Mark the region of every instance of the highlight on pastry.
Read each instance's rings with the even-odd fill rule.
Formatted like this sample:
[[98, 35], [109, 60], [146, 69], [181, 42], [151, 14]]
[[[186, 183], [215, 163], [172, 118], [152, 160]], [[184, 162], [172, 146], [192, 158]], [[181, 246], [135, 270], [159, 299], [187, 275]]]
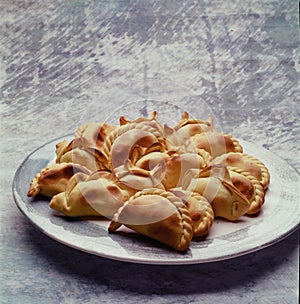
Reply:
[[183, 251], [187, 250], [193, 237], [193, 229], [191, 216], [186, 205], [182, 199], [170, 192], [160, 189], [151, 188], [138, 192], [132, 197], [115, 213], [108, 229], [111, 233], [117, 230], [122, 225], [161, 242], [179, 251]]
[[149, 117], [141, 117], [131, 120], [124, 116], [120, 117], [119, 126], [103, 122], [90, 122], [78, 127], [71, 141], [64, 140], [57, 143], [53, 149], [56, 154], [55, 164], [50, 164], [37, 173], [29, 185], [28, 196], [34, 197], [40, 194], [50, 197], [49, 207], [66, 217], [96, 217], [100, 220], [109, 220], [108, 233], [117, 233], [124, 226], [146, 237], [154, 239], [177, 251], [185, 252], [195, 239], [207, 237], [216, 219], [221, 218], [226, 221], [237, 222], [243, 216], [251, 216], [259, 214], [264, 204], [265, 195], [270, 181], [270, 174], [265, 164], [255, 157], [245, 153], [242, 146], [237, 139], [230, 135], [218, 131], [210, 117], [206, 120], [191, 118], [187, 112], [183, 113], [177, 124], [170, 126], [159, 121], [158, 114], [155, 110]]
[[60, 212], [67, 216], [73, 217], [94, 216], [103, 216], [109, 218], [113, 216], [114, 214], [123, 204], [129, 197], [128, 191], [122, 189], [112, 181], [104, 177], [94, 178], [95, 177], [90, 178], [86, 175], [81, 173], [76, 173], [70, 180], [65, 191], [54, 196], [52, 198], [50, 202], [50, 207], [55, 210]]
[[69, 163], [62, 163], [50, 165], [45, 168], [43, 168], [40, 172], [36, 174], [35, 178], [33, 178], [30, 184], [30, 187], [27, 194], [29, 197], [34, 196], [40, 193], [42, 195], [51, 197], [61, 192], [65, 191], [68, 182], [73, 175], [80, 172], [88, 175], [92, 173], [89, 169], [79, 164]]

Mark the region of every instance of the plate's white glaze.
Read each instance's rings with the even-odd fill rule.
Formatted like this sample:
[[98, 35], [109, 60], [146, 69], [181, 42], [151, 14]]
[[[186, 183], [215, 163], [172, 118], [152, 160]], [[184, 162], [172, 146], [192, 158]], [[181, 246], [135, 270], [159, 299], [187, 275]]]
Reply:
[[271, 182], [267, 192], [262, 212], [256, 217], [242, 217], [237, 224], [216, 219], [209, 235], [205, 240], [192, 242], [188, 251], [184, 254], [175, 252], [164, 246], [143, 236], [132, 233], [125, 236], [121, 234], [108, 234], [107, 229], [108, 221], [101, 220], [91, 221], [76, 219], [69, 219], [59, 215], [51, 210], [46, 199], [33, 199], [26, 197], [30, 181], [40, 169], [46, 166], [55, 157], [54, 150], [55, 144], [65, 138], [61, 138], [48, 143], [31, 153], [20, 166], [16, 172], [13, 184], [13, 193], [17, 206], [32, 223], [48, 236], [64, 244], [89, 253], [107, 258], [138, 263], [157, 264], [188, 264], [209, 262], [227, 259], [250, 253], [269, 246], [285, 237], [295, 230], [299, 224], [300, 213], [299, 196], [299, 174], [284, 161], [269, 151], [246, 142], [240, 141], [244, 148], [245, 152], [258, 158], [265, 163], [271, 173]]

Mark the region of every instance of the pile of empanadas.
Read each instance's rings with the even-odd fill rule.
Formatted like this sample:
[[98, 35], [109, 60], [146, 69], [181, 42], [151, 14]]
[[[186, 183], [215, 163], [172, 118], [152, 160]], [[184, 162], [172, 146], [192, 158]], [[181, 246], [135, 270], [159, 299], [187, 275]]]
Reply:
[[263, 163], [255, 157], [245, 154], [238, 140], [227, 134], [221, 133], [215, 128], [211, 119], [206, 120], [192, 119], [185, 111], [178, 123], [172, 127], [160, 124], [156, 111], [148, 118], [141, 117], [131, 121], [124, 117], [120, 117], [120, 127], [106, 123], [88, 123], [78, 128], [72, 140], [59, 142], [56, 146], [56, 163], [41, 170], [31, 182], [27, 196], [35, 196], [39, 194], [51, 197], [50, 207], [66, 216], [75, 217], [104, 217], [111, 220], [108, 231], [113, 233], [123, 225], [180, 251], [185, 251], [194, 238], [205, 237], [209, 232], [215, 217], [220, 217], [230, 221], [235, 221], [243, 215], [254, 215], [259, 213], [264, 202], [265, 192], [269, 184], [270, 178], [269, 172]]

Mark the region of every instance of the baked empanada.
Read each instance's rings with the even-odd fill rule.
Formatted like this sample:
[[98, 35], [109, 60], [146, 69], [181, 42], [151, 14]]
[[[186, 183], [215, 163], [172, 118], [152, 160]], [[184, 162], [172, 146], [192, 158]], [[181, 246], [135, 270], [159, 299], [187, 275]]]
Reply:
[[212, 207], [206, 198], [195, 192], [191, 192], [183, 190], [181, 188], [171, 189], [172, 194], [173, 193], [184, 201], [186, 205], [191, 216], [193, 229], [193, 233], [194, 237], [206, 236], [209, 232], [210, 229], [213, 224], [214, 218], [214, 213]]
[[264, 189], [268, 189], [267, 188], [270, 182], [270, 174], [263, 162], [256, 158], [245, 153], [232, 152], [220, 156], [213, 160], [213, 164], [225, 164], [229, 169], [240, 173], [247, 172], [253, 176], [262, 183]]
[[78, 173], [73, 176], [68, 183], [65, 191], [54, 196], [50, 202], [50, 207], [55, 210], [60, 212], [67, 216], [73, 217], [92, 216], [102, 216], [111, 218], [113, 215], [123, 204], [129, 197], [128, 191], [123, 190], [113, 182], [105, 178], [95, 178], [95, 175], [90, 178], [82, 173]]
[[[151, 157], [152, 159], [152, 156], [159, 155], [161, 152], [161, 156], [164, 157], [164, 154], [166, 154], [165, 158], [166, 157], [168, 156], [168, 153], [164, 153], [166, 152], [164, 147], [161, 143], [157, 142], [154, 143], [147, 147], [143, 147], [138, 145], [133, 146], [129, 155], [129, 159], [135, 166], [142, 157], [145, 160], [142, 162], [149, 162], [149, 158], [147, 161], [147, 155], [152, 155]], [[146, 165], [140, 166], [142, 165], [137, 165], [143, 169], [147, 169]], [[154, 166], [150, 167], [153, 168]]]
[[188, 112], [183, 112], [181, 119], [174, 127], [167, 126], [169, 125], [164, 125], [164, 134], [166, 138], [166, 141], [169, 151], [173, 150], [178, 152], [180, 151], [187, 152], [191, 152], [185, 150], [186, 144], [190, 141], [191, 137], [197, 134], [201, 134], [209, 132], [217, 132], [213, 125], [212, 119], [204, 120], [194, 119], [190, 118]]
[[115, 232], [122, 224], [135, 231], [166, 244], [179, 251], [183, 251], [187, 250], [193, 237], [193, 232], [191, 216], [183, 201], [172, 193], [158, 189], [145, 189], [145, 190], [138, 192], [123, 205], [114, 216], [109, 228], [109, 232]]
[[232, 170], [229, 170], [230, 178], [233, 184], [248, 200], [250, 204], [249, 210], [248, 210], [246, 214], [251, 215], [258, 214], [264, 202], [264, 200], [265, 192], [262, 184], [253, 176], [247, 172], [238, 173]]
[[181, 186], [182, 180], [183, 177], [188, 170], [192, 168], [203, 168], [206, 166], [207, 160], [210, 156], [206, 151], [202, 150], [203, 152], [202, 154], [194, 153], [184, 153], [180, 154], [171, 152], [168, 153], [164, 152], [155, 152], [149, 153], [140, 158], [136, 163], [136, 166], [146, 170], [152, 170], [156, 165], [160, 164], [162, 168], [165, 168], [164, 173], [161, 177], [161, 181], [165, 188], [165, 189], [169, 189]]
[[109, 169], [113, 169], [123, 165], [125, 160], [130, 158], [131, 153], [133, 148], [137, 146], [145, 147], [146, 148], [151, 146], [156, 143], [160, 143], [161, 145], [165, 146], [165, 141], [160, 132], [150, 126], [145, 125], [137, 123], [130, 123], [122, 126], [116, 130], [111, 133], [106, 139], [103, 146], [103, 151], [109, 161]]
[[193, 169], [198, 169], [203, 168], [207, 165], [205, 161], [199, 154], [193, 153], [184, 153], [182, 154], [175, 154], [168, 159], [165, 164], [166, 168], [165, 175], [162, 182], [166, 189], [169, 189], [181, 186], [184, 176], [188, 170]]
[[152, 169], [158, 165], [160, 165], [163, 169], [166, 165], [166, 163], [170, 158], [171, 157], [169, 153], [165, 152], [153, 151], [155, 152], [152, 152], [145, 154], [138, 158], [135, 158], [133, 162], [135, 165], [135, 166], [148, 171], [152, 170]]
[[90, 171], [103, 170], [107, 170], [107, 160], [103, 153], [100, 150], [88, 147], [83, 146], [82, 142], [80, 138], [74, 138], [71, 142], [63, 141], [56, 145], [56, 163], [70, 162], [82, 165], [89, 169]]
[[214, 165], [206, 168], [201, 171], [191, 170], [186, 174], [182, 188], [185, 190], [199, 193], [207, 199], [211, 204], [214, 211], [215, 217], [221, 217], [231, 221], [235, 221], [249, 210], [250, 204], [247, 198], [232, 184], [228, 170], [225, 165]]
[[174, 126], [174, 128], [178, 133], [181, 138], [185, 138], [195, 136], [193, 135], [211, 132], [217, 132], [213, 124], [212, 118], [210, 117], [206, 120], [196, 119], [190, 118], [189, 114], [187, 112], [183, 112], [181, 119], [178, 124]]
[[116, 177], [118, 181], [124, 184], [128, 187], [137, 191], [142, 190], [148, 188], [155, 188], [165, 189], [161, 182], [163, 178], [164, 174], [165, 168], [159, 164], [152, 169], [148, 171], [133, 165], [129, 159], [124, 162], [124, 165], [114, 169], [113, 172]]
[[225, 153], [232, 152], [242, 152], [243, 150], [242, 146], [239, 144], [238, 140], [227, 134], [223, 134], [214, 132], [207, 132], [209, 133], [196, 134], [190, 138], [190, 144], [199, 149], [203, 149], [210, 153], [213, 159], [214, 158]]
[[61, 192], [65, 191], [66, 186], [70, 179], [73, 175], [79, 172], [86, 173], [84, 174], [88, 175], [92, 172], [86, 168], [78, 164], [70, 163], [62, 163], [50, 165], [45, 168], [43, 168], [40, 172], [36, 174], [35, 178], [33, 178], [30, 184], [30, 187], [27, 194], [30, 197], [35, 196], [39, 193], [46, 196], [51, 197]]
[[105, 138], [113, 131], [117, 129], [118, 127], [107, 123], [97, 122], [93, 122], [82, 125], [78, 128], [75, 133], [75, 138], [80, 138], [82, 145], [83, 146], [87, 148], [100, 149], [102, 148]]
[[134, 120], [130, 120], [123, 116], [120, 117], [120, 126], [121, 126], [132, 123], [136, 123], [141, 124], [152, 127], [153, 128], [157, 130], [162, 136], [163, 134], [163, 127], [159, 121], [158, 119], [158, 115], [156, 111], [154, 111], [147, 117], [140, 117]]

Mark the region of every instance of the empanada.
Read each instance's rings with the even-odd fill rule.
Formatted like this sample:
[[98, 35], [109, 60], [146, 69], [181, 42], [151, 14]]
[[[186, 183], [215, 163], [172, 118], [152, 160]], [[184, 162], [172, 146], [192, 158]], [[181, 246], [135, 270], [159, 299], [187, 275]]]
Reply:
[[87, 168], [92, 171], [101, 170], [107, 170], [107, 159], [103, 153], [100, 150], [88, 147], [83, 146], [81, 139], [75, 137], [71, 142], [63, 141], [56, 145], [56, 163], [69, 162], [79, 164]]
[[151, 170], [158, 165], [159, 165], [164, 168], [166, 165], [166, 163], [170, 158], [171, 157], [169, 153], [165, 152], [154, 151], [143, 155], [135, 160], [136, 161], [132, 163], [136, 164], [134, 165], [142, 169], [149, 171]]
[[222, 165], [214, 165], [208, 167], [197, 173], [197, 170], [191, 170], [186, 174], [182, 188], [185, 190], [199, 193], [207, 199], [211, 204], [214, 211], [215, 217], [221, 217], [231, 221], [235, 221], [249, 210], [250, 204], [248, 200], [232, 183], [226, 166]]
[[92, 122], [83, 125], [78, 128], [75, 133], [75, 138], [79, 138], [82, 142], [82, 146], [87, 147], [85, 148], [101, 149], [103, 145], [105, 138], [113, 131], [119, 127], [107, 123], [97, 122]]
[[198, 169], [203, 168], [207, 165], [205, 161], [199, 154], [193, 153], [185, 153], [181, 154], [175, 154], [168, 159], [165, 164], [166, 166], [166, 170], [165, 175], [162, 182], [166, 189], [169, 189], [181, 186], [184, 176], [188, 170], [193, 169]]
[[130, 123], [122, 126], [116, 130], [111, 133], [106, 139], [103, 146], [103, 152], [106, 156], [108, 160], [109, 165], [109, 169], [116, 168], [124, 164], [125, 159], [130, 159], [130, 155], [134, 147], [139, 146], [147, 148], [151, 146], [156, 143], [160, 143], [161, 145], [165, 146], [165, 141], [160, 132], [150, 126], [145, 125], [137, 123]]
[[213, 160], [213, 164], [224, 164], [230, 169], [240, 173], [247, 172], [256, 178], [260, 181], [266, 190], [270, 182], [270, 174], [263, 162], [256, 158], [245, 153], [232, 152], [220, 156]]
[[163, 134], [163, 127], [159, 121], [158, 119], [158, 115], [156, 111], [154, 111], [147, 117], [140, 117], [136, 119], [132, 120], [127, 119], [125, 116], [120, 116], [120, 126], [121, 126], [132, 123], [136, 123], [141, 124], [152, 127], [153, 128], [157, 130], [162, 136]]
[[205, 168], [206, 164], [209, 155], [204, 149], [202, 154], [194, 153], [184, 153], [180, 154], [171, 152], [168, 153], [164, 152], [155, 152], [149, 153], [140, 158], [136, 163], [136, 166], [146, 170], [151, 170], [159, 164], [164, 168], [164, 175], [161, 175], [161, 181], [165, 188], [165, 189], [169, 189], [181, 186], [182, 180], [183, 177], [188, 170], [192, 168]]
[[196, 134], [190, 138], [190, 142], [194, 147], [199, 149], [203, 149], [210, 153], [213, 159], [214, 158], [225, 153], [232, 152], [242, 152], [243, 150], [242, 146], [239, 144], [238, 140], [227, 134], [223, 134], [214, 132], [207, 132], [209, 133]]
[[88, 175], [92, 172], [86, 168], [78, 164], [70, 163], [62, 163], [50, 165], [45, 168], [43, 168], [40, 172], [36, 174], [35, 178], [33, 178], [30, 184], [30, 187], [27, 194], [30, 197], [35, 196], [39, 193], [46, 196], [51, 197], [61, 192], [65, 191], [66, 186], [70, 179], [73, 175], [79, 172], [86, 173], [84, 174]]
[[122, 224], [133, 230], [170, 246], [179, 251], [183, 251], [187, 250], [193, 237], [193, 232], [191, 216], [183, 201], [172, 193], [158, 189], [145, 189], [145, 190], [138, 192], [123, 205], [114, 216], [109, 228], [109, 232], [115, 232]]
[[113, 172], [116, 177], [118, 181], [124, 184], [128, 187], [137, 191], [142, 190], [148, 188], [155, 188], [165, 189], [161, 182], [163, 178], [164, 174], [165, 168], [159, 164], [152, 169], [148, 171], [133, 165], [129, 159], [124, 162], [124, 165], [114, 169]]
[[264, 202], [264, 200], [265, 192], [262, 184], [253, 176], [247, 172], [242, 172], [238, 173], [232, 170], [229, 170], [230, 177], [233, 185], [247, 198], [250, 204], [249, 210], [248, 210], [246, 214], [251, 215], [258, 214]]
[[169, 152], [173, 150], [178, 152], [180, 151], [187, 152], [191, 152], [184, 149], [189, 141], [190, 141], [191, 137], [197, 134], [201, 134], [209, 132], [217, 132], [213, 125], [212, 119], [204, 120], [194, 119], [190, 118], [188, 112], [183, 112], [181, 119], [174, 127], [167, 126], [169, 125], [164, 125], [164, 133]]
[[206, 198], [195, 192], [191, 192], [183, 190], [181, 188], [177, 188], [170, 191], [182, 199], [185, 203], [191, 216], [193, 229], [193, 233], [194, 237], [206, 236], [209, 232], [210, 229], [213, 224], [214, 218], [214, 213], [212, 207]]
[[[133, 146], [129, 155], [129, 160], [135, 165], [137, 165], [137, 163], [142, 157], [145, 160], [142, 162], [149, 162], [149, 159], [147, 159], [147, 156], [151, 154], [152, 156], [149, 157], [153, 158], [151, 157], [158, 156], [161, 152], [161, 157], [168, 157], [168, 153], [166, 152], [164, 147], [161, 143], [157, 142], [154, 143], [147, 147], [143, 147], [138, 145]], [[145, 167], [148, 165], [144, 164], [146, 165], [138, 165], [140, 167], [144, 169], [148, 169]], [[150, 162], [152, 163], [151, 159]]]
[[206, 120], [196, 119], [190, 118], [189, 114], [187, 112], [183, 112], [181, 119], [178, 124], [174, 126], [174, 128], [178, 133], [178, 134], [181, 138], [185, 138], [195, 136], [193, 135], [211, 132], [217, 132], [213, 124], [212, 118], [210, 117]]
[[66, 191], [54, 196], [50, 202], [50, 207], [55, 210], [60, 212], [67, 216], [73, 217], [92, 216], [102, 216], [111, 218], [113, 215], [123, 204], [129, 197], [128, 191], [123, 190], [113, 182], [105, 178], [99, 178], [95, 179], [95, 175], [90, 178], [81, 173], [77, 173], [71, 178], [66, 188]]

